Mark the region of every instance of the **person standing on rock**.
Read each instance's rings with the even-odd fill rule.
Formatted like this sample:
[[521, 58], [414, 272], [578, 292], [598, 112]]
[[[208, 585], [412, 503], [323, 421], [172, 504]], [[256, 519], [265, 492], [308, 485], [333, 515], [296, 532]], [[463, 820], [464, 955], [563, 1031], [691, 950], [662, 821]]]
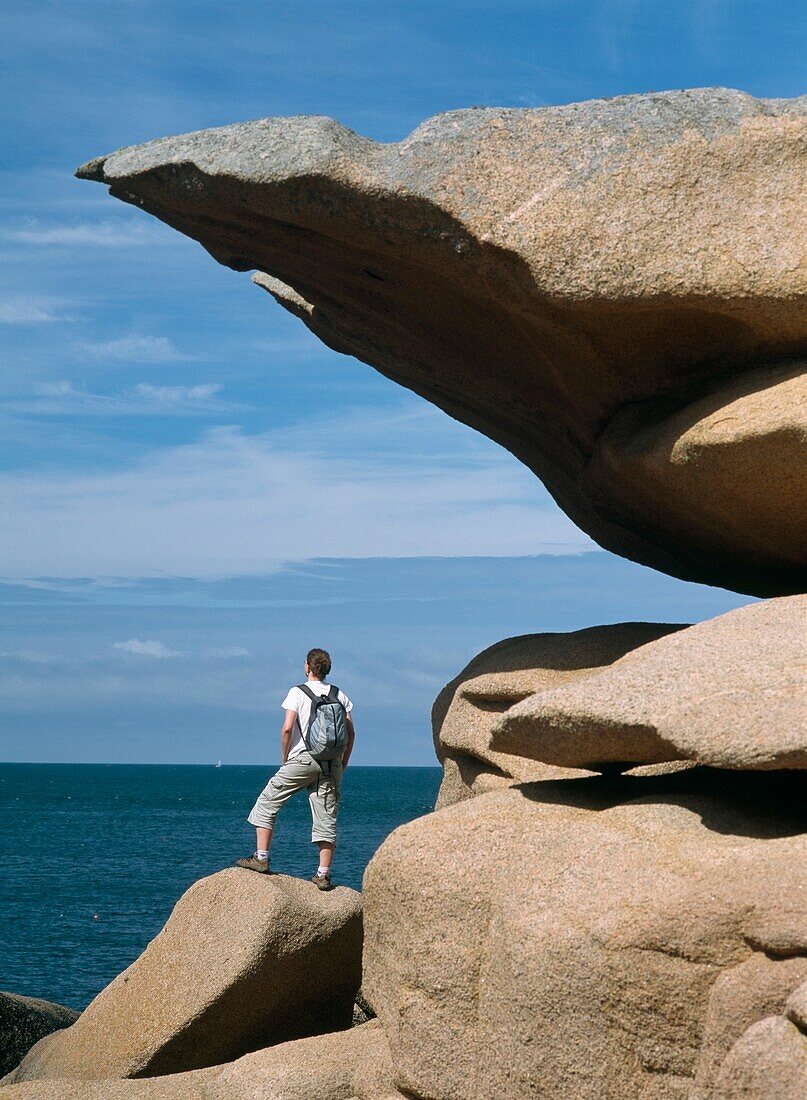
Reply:
[[331, 888], [331, 869], [336, 841], [336, 828], [342, 776], [353, 749], [355, 731], [351, 715], [353, 703], [341, 690], [324, 682], [331, 669], [331, 658], [327, 651], [314, 647], [307, 655], [305, 665], [306, 683], [291, 688], [282, 703], [285, 714], [280, 736], [282, 765], [261, 793], [247, 819], [256, 828], [256, 850], [253, 855], [236, 861], [237, 866], [262, 873], [270, 872], [269, 854], [277, 813], [293, 794], [303, 789], [307, 790], [312, 816], [312, 842], [319, 846], [319, 867], [312, 880], [320, 890]]

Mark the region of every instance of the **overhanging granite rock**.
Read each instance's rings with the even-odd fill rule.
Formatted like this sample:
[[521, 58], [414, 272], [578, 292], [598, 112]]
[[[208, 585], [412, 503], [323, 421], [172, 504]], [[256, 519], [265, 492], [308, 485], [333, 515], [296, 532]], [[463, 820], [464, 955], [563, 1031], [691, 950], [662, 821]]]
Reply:
[[807, 436], [802, 409], [792, 400], [807, 352], [805, 152], [807, 100], [757, 100], [737, 90], [704, 89], [608, 99], [545, 109], [467, 109], [434, 116], [399, 143], [375, 143], [322, 116], [266, 119], [155, 141], [91, 161], [77, 171], [201, 242], [217, 260], [237, 270], [258, 270], [258, 281], [330, 346], [363, 360], [505, 446], [537, 474], [571, 518], [606, 548], [677, 576], [762, 595], [790, 593], [803, 587], [806, 538], [797, 452]]

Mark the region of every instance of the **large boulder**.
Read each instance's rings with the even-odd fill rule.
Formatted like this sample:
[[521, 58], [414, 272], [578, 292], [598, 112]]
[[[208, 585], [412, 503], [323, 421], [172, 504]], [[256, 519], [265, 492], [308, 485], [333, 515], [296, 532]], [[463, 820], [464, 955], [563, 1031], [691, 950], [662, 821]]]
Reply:
[[774, 1016], [759, 1022], [750, 1027], [734, 1046], [726, 1059], [709, 1100], [800, 1100], [807, 1095], [807, 1036], [782, 1016]]
[[[630, 485], [630, 496], [621, 503], [632, 523], [663, 532], [665, 538], [683, 545], [693, 533], [693, 514], [701, 530], [709, 529], [708, 539], [715, 552], [730, 556], [741, 527], [748, 557], [761, 561], [779, 538], [784, 556], [791, 555], [794, 562], [803, 560], [797, 547], [807, 545], [807, 511], [804, 507], [806, 483], [804, 458], [807, 435], [807, 358], [744, 372], [684, 406], [639, 403], [617, 412], [601, 436], [583, 477], [584, 490], [594, 498], [602, 488], [619, 480]], [[735, 513], [730, 523], [726, 520], [730, 508]]]
[[725, 1074], [723, 1068], [728, 1054], [750, 1027], [776, 1014], [782, 1015], [799, 984], [807, 979], [807, 954], [791, 957], [769, 957], [761, 952], [756, 952], [738, 966], [724, 970], [712, 987], [704, 1027], [703, 1040], [696, 1069], [691, 1100], [706, 1100], [713, 1095], [718, 1077]]
[[[372, 1021], [345, 1033], [322, 1035], [251, 1054], [224, 1068], [216, 1078], [206, 1085], [204, 1100], [350, 1100], [383, 1100], [381, 1091], [366, 1093], [360, 1082], [373, 1077], [375, 1068], [390, 1069], [389, 1054], [384, 1033], [377, 1021]], [[381, 1078], [381, 1088], [391, 1089], [390, 1081]]]
[[[561, 1100], [672, 1100], [689, 1096], [704, 1047], [712, 1080], [723, 1070], [718, 1057], [742, 1022], [764, 1011], [798, 981], [807, 952], [807, 837], [794, 835], [803, 824], [803, 791], [791, 775], [718, 772], [698, 768], [662, 777], [596, 777], [547, 782], [480, 795], [399, 828], [377, 852], [365, 875], [366, 938], [364, 983], [388, 1039], [397, 1086], [409, 1096], [447, 1100], [505, 1100], [535, 1096]], [[765, 996], [747, 998], [743, 1008], [715, 990], [720, 977], [758, 958], [789, 961], [768, 980]]]
[[786, 1014], [791, 1021], [804, 1031], [807, 1032], [807, 981], [805, 981], [792, 993], [787, 1002], [786, 1007]]
[[78, 169], [78, 176], [107, 183], [113, 195], [142, 208], [199, 241], [217, 260], [237, 270], [258, 269], [258, 281], [329, 345], [363, 360], [505, 446], [535, 472], [574, 521], [607, 548], [675, 575], [767, 596], [801, 590], [805, 571], [804, 480], [797, 453], [804, 440], [804, 404], [793, 400], [807, 349], [804, 174], [807, 100], [758, 100], [738, 91], [715, 88], [622, 97], [541, 109], [467, 109], [436, 115], [399, 143], [375, 143], [324, 117], [271, 118], [154, 141], [98, 158]]
[[79, 1013], [70, 1008], [43, 1000], [0, 991], [0, 1079], [16, 1067], [33, 1045], [46, 1035], [69, 1026], [78, 1019]]
[[476, 794], [512, 784], [575, 775], [578, 771], [537, 762], [532, 756], [496, 751], [490, 747], [491, 729], [498, 719], [517, 703], [535, 694], [575, 681], [609, 665], [632, 650], [684, 627], [676, 624], [622, 623], [563, 633], [540, 633], [506, 639], [482, 651], [440, 692], [431, 711], [435, 750], [445, 772], [437, 800], [437, 809]]
[[804, 673], [807, 632], [807, 596], [792, 596], [752, 604], [665, 637], [632, 652], [604, 670], [581, 681], [537, 694], [510, 708], [492, 729], [491, 744], [494, 751], [532, 757], [547, 764], [594, 769], [685, 759], [728, 769], [802, 769], [807, 767], [807, 684]]
[[388, 1100], [402, 1100], [392, 1083], [392, 1066], [384, 1032], [375, 1021], [347, 1032], [339, 1032], [288, 1042], [249, 1054], [227, 1065], [138, 1080], [123, 1079], [28, 1081], [0, 1089], [1, 1100]]
[[[218, 1066], [153, 1078], [137, 1079], [103, 1078], [94, 1080], [74, 1079], [31, 1080], [5, 1086], [0, 1081], [0, 1100], [206, 1100], [205, 1086], [220, 1072]], [[254, 1100], [267, 1100], [264, 1096]]]
[[285, 876], [262, 876], [231, 868], [197, 882], [180, 898], [165, 927], [137, 960], [94, 999], [71, 1029], [45, 1038], [32, 1049], [12, 1077], [14, 1081], [49, 1078], [151, 1077], [227, 1062], [258, 1048], [351, 1026], [354, 998], [361, 981], [362, 895], [343, 887], [324, 893], [310, 883]]
[[[742, 1100], [790, 1100], [807, 1095], [807, 980], [791, 994], [785, 1006], [785, 1015], [779, 1014], [755, 1020], [737, 1040], [722, 1064], [712, 1093], [699, 1092], [692, 1100]], [[778, 1002], [782, 999], [778, 994], [774, 999]]]

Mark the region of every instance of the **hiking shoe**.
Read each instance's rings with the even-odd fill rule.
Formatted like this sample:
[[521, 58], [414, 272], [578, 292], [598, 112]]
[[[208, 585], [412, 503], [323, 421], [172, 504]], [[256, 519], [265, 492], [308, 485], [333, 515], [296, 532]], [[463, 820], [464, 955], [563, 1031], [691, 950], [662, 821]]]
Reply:
[[269, 873], [270, 869], [269, 859], [261, 860], [254, 854], [251, 857], [236, 859], [236, 866], [258, 872], [264, 874]]
[[321, 890], [326, 891], [331, 889], [331, 881], [330, 874], [321, 875], [317, 872], [312, 877], [311, 881]]

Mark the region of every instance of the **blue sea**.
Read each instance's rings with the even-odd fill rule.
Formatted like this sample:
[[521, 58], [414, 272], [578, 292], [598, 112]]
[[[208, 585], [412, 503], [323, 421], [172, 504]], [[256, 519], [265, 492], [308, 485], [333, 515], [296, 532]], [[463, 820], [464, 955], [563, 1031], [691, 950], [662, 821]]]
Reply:
[[[161, 928], [178, 898], [195, 880], [225, 867], [254, 849], [254, 831], [244, 819], [272, 770], [259, 766], [90, 765], [0, 764], [0, 989], [40, 997], [81, 1009], [117, 974], [131, 963]], [[398, 826], [432, 810], [441, 776], [440, 768], [354, 767], [345, 772], [333, 881], [359, 889], [368, 860], [389, 833]], [[316, 848], [310, 843], [310, 812], [304, 792], [288, 803], [279, 817], [272, 852], [273, 870], [308, 877], [316, 867]]]

